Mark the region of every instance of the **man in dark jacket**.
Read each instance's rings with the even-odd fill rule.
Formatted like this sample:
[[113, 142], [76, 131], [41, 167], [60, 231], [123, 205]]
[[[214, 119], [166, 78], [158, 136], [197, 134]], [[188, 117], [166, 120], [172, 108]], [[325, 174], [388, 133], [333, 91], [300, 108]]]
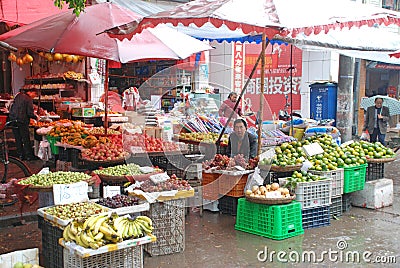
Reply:
[[381, 144], [386, 145], [385, 138], [387, 130], [387, 127], [389, 119], [389, 111], [388, 107], [383, 106], [383, 98], [375, 98], [375, 105], [367, 108], [363, 130], [364, 131], [368, 130], [370, 137], [370, 142], [377, 142], [377, 138]]
[[15, 139], [17, 150], [20, 158], [25, 159], [29, 161], [35, 159], [33, 154], [32, 145], [30, 139], [29, 124], [31, 118], [36, 120], [38, 118], [34, 113], [32, 98], [22, 89], [15, 97], [12, 105], [9, 112], [9, 121], [17, 120], [17, 123], [14, 124], [13, 132]]
[[257, 148], [258, 146], [257, 137], [252, 134], [247, 132], [247, 124], [245, 120], [239, 118], [234, 121], [234, 132], [230, 134], [228, 144], [227, 151], [227, 155], [231, 157], [241, 154], [247, 159], [257, 157]]

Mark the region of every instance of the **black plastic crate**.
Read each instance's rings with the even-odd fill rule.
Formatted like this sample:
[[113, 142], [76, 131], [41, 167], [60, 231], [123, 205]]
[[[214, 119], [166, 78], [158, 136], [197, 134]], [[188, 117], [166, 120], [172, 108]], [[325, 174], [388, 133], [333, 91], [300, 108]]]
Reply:
[[68, 162], [72, 161], [71, 160], [70, 154], [71, 150], [72, 149], [62, 147], [59, 147], [58, 160]]
[[42, 235], [42, 253], [41, 251], [43, 257], [44, 267], [62, 268], [64, 267], [63, 252], [63, 247], [59, 244], [59, 240], [62, 236], [63, 230], [56, 226], [45, 220], [39, 216], [38, 219], [38, 228], [41, 229]]
[[279, 183], [279, 178], [283, 178], [290, 177], [293, 175], [293, 171], [283, 172], [278, 172], [270, 171], [266, 177], [264, 181], [265, 184], [278, 183]]
[[234, 216], [238, 215], [237, 214], [237, 209], [238, 201], [239, 197], [235, 197], [227, 196], [223, 195], [225, 196], [221, 196], [218, 201], [218, 208], [221, 214], [228, 214]]
[[351, 194], [343, 194], [342, 197], [342, 211], [343, 213], [349, 211], [351, 208]]
[[302, 210], [302, 219], [303, 229], [308, 229], [321, 227], [330, 225], [330, 206], [328, 205], [329, 206], [324, 206], [315, 208], [305, 209]]
[[342, 196], [338, 196], [336, 197], [332, 197], [331, 200], [330, 210], [331, 216], [332, 218], [336, 218], [341, 216], [342, 214]]
[[378, 180], [384, 177], [384, 164], [386, 163], [368, 163], [367, 169], [366, 172], [366, 181]]

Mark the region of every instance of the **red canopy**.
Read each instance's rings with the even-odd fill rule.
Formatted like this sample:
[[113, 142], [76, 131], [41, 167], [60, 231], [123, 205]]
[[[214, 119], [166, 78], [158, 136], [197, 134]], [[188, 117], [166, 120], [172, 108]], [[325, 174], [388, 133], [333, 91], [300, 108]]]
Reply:
[[0, 21], [4, 22], [11, 26], [18, 24], [19, 25], [23, 25], [28, 24], [37, 20], [68, 10], [68, 5], [65, 5], [62, 10], [54, 5], [54, 1], [50, 0], [0, 0], [0, 14], [1, 18]]

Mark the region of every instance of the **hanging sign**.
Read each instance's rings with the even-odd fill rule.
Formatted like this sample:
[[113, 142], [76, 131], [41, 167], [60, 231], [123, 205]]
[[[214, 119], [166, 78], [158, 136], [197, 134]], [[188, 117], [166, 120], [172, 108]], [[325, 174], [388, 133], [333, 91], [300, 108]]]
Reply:
[[233, 46], [233, 91], [239, 93], [240, 93], [243, 87], [243, 83], [244, 65], [244, 45], [241, 43], [235, 43]]

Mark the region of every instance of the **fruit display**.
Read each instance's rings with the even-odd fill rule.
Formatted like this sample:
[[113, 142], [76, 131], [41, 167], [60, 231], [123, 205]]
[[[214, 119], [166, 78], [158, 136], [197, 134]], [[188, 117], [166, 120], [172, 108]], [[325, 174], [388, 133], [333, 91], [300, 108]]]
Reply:
[[[180, 133], [178, 137], [182, 140], [194, 141], [197, 142], [214, 143], [216, 142], [220, 134], [218, 133], [210, 133], [212, 132], [206, 133], [198, 132], [195, 132], [191, 133]], [[223, 144], [227, 145], [228, 143], [229, 138], [229, 134], [223, 134], [222, 138], [221, 139], [221, 144]]]
[[86, 248], [90, 248], [95, 250], [102, 246], [109, 244], [114, 244], [129, 239], [139, 238], [151, 234], [153, 230], [152, 221], [148, 216], [139, 216], [132, 218], [125, 216], [121, 217], [114, 213], [113, 212], [110, 216], [102, 214], [103, 215], [95, 215], [91, 216], [84, 221], [80, 220], [74, 220], [69, 224], [66, 227], [63, 232], [63, 239], [66, 241], [72, 241], [81, 246]]
[[20, 262], [16, 262], [13, 266], [13, 268], [43, 268], [43, 266], [41, 266], [38, 264], [26, 263]]
[[114, 166], [104, 168], [100, 169], [94, 171], [95, 174], [99, 174], [111, 176], [119, 176], [136, 175], [143, 174], [140, 169], [139, 165], [132, 163], [128, 163], [130, 164], [125, 164]]
[[206, 170], [213, 168], [217, 169], [218, 170], [236, 170], [235, 166], [240, 166], [246, 169], [251, 170], [255, 168], [257, 166], [258, 162], [258, 158], [254, 158], [252, 159], [246, 160], [242, 154], [239, 154], [231, 158], [225, 155], [217, 154], [216, 154], [214, 158], [211, 160], [204, 161], [202, 164], [203, 168]]
[[138, 205], [138, 203], [139, 199], [135, 197], [118, 194], [111, 197], [101, 198], [97, 201], [96, 202], [97, 204], [110, 208], [118, 208], [130, 206]]
[[107, 211], [109, 210], [95, 203], [89, 202], [80, 202], [78, 203], [73, 203], [69, 204], [57, 205], [44, 209], [44, 213], [51, 215], [62, 220], [78, 219], [82, 218], [86, 218], [92, 215], [96, 215]]
[[[105, 128], [103, 127], [93, 127], [88, 130], [88, 133], [91, 135], [104, 135], [105, 133]], [[121, 135], [121, 132], [110, 128], [108, 128], [107, 131], [107, 135]]]
[[120, 136], [115, 135], [108, 137], [100, 137], [99, 142], [93, 147], [81, 150], [82, 159], [92, 161], [109, 161], [120, 160], [125, 158], [129, 156], [129, 153], [124, 150], [122, 143], [122, 137]]
[[34, 59], [29, 53], [25, 53], [24, 55], [19, 55], [19, 57], [17, 57], [17, 55], [11, 52], [8, 57], [8, 60], [16, 63], [20, 66], [24, 64], [28, 64], [32, 63]]
[[179, 146], [175, 142], [171, 142], [158, 138], [151, 137], [146, 134], [140, 134], [136, 133], [134, 134], [130, 134], [124, 135], [124, 147], [128, 152], [135, 153], [135, 147], [143, 151], [150, 152], [161, 152], [165, 151], [166, 152], [179, 151]]
[[140, 189], [144, 191], [145, 192], [158, 192], [174, 190], [179, 190], [177, 191], [184, 190], [190, 190], [192, 189], [188, 182], [189, 181], [179, 179], [174, 175], [172, 175], [171, 178], [166, 181], [156, 184], [154, 184], [151, 180], [147, 180], [142, 183], [140, 187]]
[[[59, 120], [50, 122], [38, 121], [33, 120], [30, 122], [30, 126], [39, 127], [44, 127], [60, 125], [60, 126], [65, 125], [70, 125], [74, 123], [76, 124], [78, 122], [67, 119], [61, 119]], [[82, 127], [82, 124], [81, 125]]]
[[327, 178], [323, 177], [309, 173], [305, 171], [294, 171], [291, 177], [288, 177], [285, 183], [285, 187], [286, 187], [293, 190], [296, 188], [297, 184], [297, 183], [304, 182], [311, 182], [321, 180], [323, 180]]
[[304, 158], [306, 155], [302, 147], [303, 146], [302, 142], [294, 141], [290, 142], [285, 142], [275, 148], [276, 157], [273, 158], [272, 165], [275, 166], [290, 166], [297, 165], [302, 163]]
[[250, 197], [259, 198], [290, 198], [291, 196], [288, 188], [282, 187], [280, 187], [278, 183], [273, 183], [271, 184], [270, 184], [259, 186], [256, 185], [251, 188], [253, 189], [246, 190], [245, 195]]
[[34, 174], [27, 178], [21, 180], [17, 183], [24, 185], [28, 185], [44, 187], [49, 187], [55, 184], [69, 184], [77, 182], [90, 180], [91, 176], [81, 172], [74, 172], [60, 171], [55, 172], [51, 172], [47, 174]]
[[56, 137], [67, 137], [72, 136], [81, 137], [84, 135], [89, 135], [87, 128], [85, 128], [80, 124], [65, 125], [61, 125], [57, 124], [58, 125], [54, 125], [53, 129], [48, 133], [49, 136]]
[[[64, 73], [63, 76], [64, 77], [68, 79], [78, 80], [80, 79], [84, 79], [84, 75], [82, 73], [78, 73], [73, 71], [68, 71]], [[73, 56], [71, 57], [75, 57], [77, 56]], [[71, 59], [73, 60], [76, 58]]]
[[395, 157], [395, 154], [392, 149], [388, 148], [384, 146], [379, 142], [372, 143], [365, 141], [358, 141], [342, 146], [342, 150], [346, 152], [346, 151], [350, 151], [350, 152], [360, 156], [364, 155], [366, 159], [378, 159], [391, 158]]

